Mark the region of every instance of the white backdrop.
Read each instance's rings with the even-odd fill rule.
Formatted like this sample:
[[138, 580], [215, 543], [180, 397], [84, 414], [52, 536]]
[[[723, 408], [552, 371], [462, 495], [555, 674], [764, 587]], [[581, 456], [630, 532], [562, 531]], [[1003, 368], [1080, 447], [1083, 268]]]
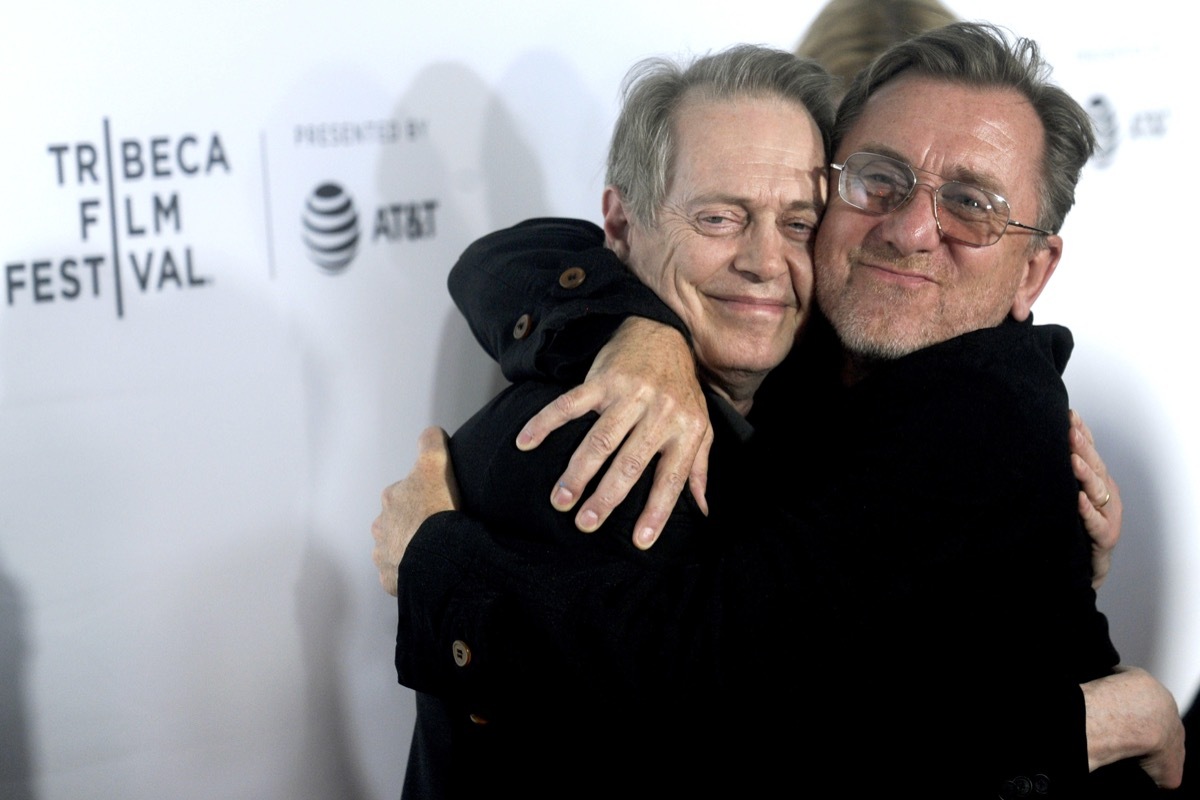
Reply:
[[[417, 431], [431, 422], [453, 429], [500, 384], [448, 300], [444, 277], [462, 248], [483, 233], [543, 213], [599, 219], [602, 161], [623, 71], [640, 56], [696, 53], [744, 40], [792, 48], [818, 4], [611, 1], [588, 12], [562, 1], [423, 3], [53, 1], [6, 6], [0, 31], [0, 255], [5, 290], [0, 315], [0, 794], [14, 798], [385, 798], [398, 796], [413, 718], [412, 694], [395, 683], [391, 652], [395, 612], [369, 560], [380, 489], [409, 470]], [[1072, 326], [1078, 344], [1067, 381], [1124, 491], [1126, 530], [1103, 601], [1125, 659], [1154, 670], [1186, 706], [1200, 681], [1200, 558], [1194, 490], [1200, 471], [1197, 389], [1181, 361], [1194, 345], [1195, 256], [1173, 244], [1193, 228], [1190, 197], [1170, 202], [1191, 176], [1167, 174], [1196, 142], [1196, 109], [1183, 67], [1183, 35], [1166, 0], [1145, 0], [1136, 18], [1024, 0], [950, 3], [962, 17], [987, 17], [1041, 41], [1061, 83], [1102, 119], [1106, 154], [1089, 167], [1066, 231], [1066, 256], [1035, 315]], [[340, 252], [318, 258], [302, 231], [306, 215], [347, 221]]]

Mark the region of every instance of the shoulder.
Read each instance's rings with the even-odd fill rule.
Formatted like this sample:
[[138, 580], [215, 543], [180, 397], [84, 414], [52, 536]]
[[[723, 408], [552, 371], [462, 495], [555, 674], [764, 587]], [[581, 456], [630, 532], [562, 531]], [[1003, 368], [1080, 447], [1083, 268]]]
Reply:
[[1015, 464], [1061, 450], [1061, 460], [1067, 457], [1069, 397], [1060, 373], [1070, 352], [1070, 333], [1064, 328], [1012, 322], [990, 329], [976, 331], [924, 349], [884, 365], [846, 393], [842, 413], [855, 438], [894, 442], [905, 452], [927, 452], [930, 458]]
[[[516, 436], [528, 420], [570, 387], [561, 383], [538, 380], [524, 380], [511, 384], [496, 395], [457, 429], [450, 438], [450, 447], [456, 473], [462, 478], [464, 471], [471, 469], [489, 470], [495, 465], [510, 462], [527, 471], [549, 460], [563, 458], [571, 453], [597, 416], [589, 414], [564, 426], [533, 451], [518, 451], [515, 445]], [[483, 474], [470, 476], [480, 479]], [[559, 469], [565, 467], [565, 459]]]
[[604, 232], [596, 225], [586, 220], [550, 217], [541, 217], [527, 220], [516, 225], [490, 233], [478, 239], [467, 247], [460, 258], [460, 263], [480, 263], [493, 264], [528, 258], [533, 255], [554, 258], [564, 253], [573, 253], [604, 245]]
[[1068, 328], [1058, 325], [1034, 325], [1032, 321], [1018, 322], [1009, 318], [998, 326], [968, 333], [944, 343], [946, 354], [950, 356], [958, 355], [979, 362], [981, 366], [999, 369], [1008, 368], [1028, 369], [1032, 363], [1040, 367], [1048, 367], [1058, 374], [1064, 372], [1073, 349], [1073, 336]]
[[1016, 322], [1010, 319], [998, 326], [974, 331], [922, 349], [882, 366], [863, 382], [864, 387], [878, 386], [892, 392], [905, 389], [928, 392], [927, 398], [973, 396], [994, 392], [1002, 397], [1043, 397], [1048, 394], [1066, 393], [1061, 378], [1074, 345], [1069, 330], [1060, 326]]

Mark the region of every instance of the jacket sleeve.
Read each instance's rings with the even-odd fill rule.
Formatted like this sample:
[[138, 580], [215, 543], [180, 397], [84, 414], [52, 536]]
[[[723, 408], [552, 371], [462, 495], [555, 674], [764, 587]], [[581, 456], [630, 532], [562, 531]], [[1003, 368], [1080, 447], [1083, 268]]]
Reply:
[[[794, 691], [801, 639], [777, 635], [769, 659], [748, 658], [780, 631], [796, 627], [816, 636], [814, 626], [802, 623], [804, 607], [788, 599], [793, 589], [807, 584], [794, 578], [795, 557], [783, 555], [788, 538], [776, 537], [764, 547], [736, 548], [725, 558], [641, 561], [597, 550], [590, 554], [550, 549], [525, 539], [502, 535], [459, 512], [444, 512], [425, 521], [400, 564], [396, 660], [401, 683], [416, 689], [465, 697], [487, 716], [537, 694], [556, 691], [617, 698], [627, 693], [668, 705], [744, 700], [770, 684], [771, 708], [802, 710]], [[468, 664], [449, 659], [451, 648], [465, 644], [472, 653]]]
[[[454, 696], [488, 718], [499, 718], [505, 710], [552, 695], [620, 698], [622, 694], [692, 700], [696, 692], [731, 684], [716, 648], [722, 641], [708, 624], [731, 599], [753, 602], [761, 595], [744, 568], [729, 571], [734, 581], [717, 589], [726, 565], [713, 556], [719, 543], [690, 495], [681, 495], [655, 548], [643, 552], [632, 545], [633, 524], [648, 495], [653, 469], [649, 469], [598, 532], [584, 535], [574, 527], [572, 515], [555, 511], [541, 492], [529, 492], [529, 486], [551, 486], [563, 462], [590, 428], [591, 416], [571, 422], [531, 453], [517, 452], [512, 442], [527, 416], [562, 390], [558, 384], [525, 381], [507, 388], [451, 437], [451, 455], [464, 507], [473, 514], [442, 513], [427, 520], [409, 546], [400, 566], [396, 663], [400, 683], [423, 692]], [[718, 416], [712, 456], [721, 465], [736, 457], [741, 447]], [[471, 653], [468, 665], [452, 659], [454, 648]], [[674, 616], [679, 610], [688, 618], [682, 626]]]
[[603, 230], [588, 221], [558, 218], [536, 218], [482, 237], [467, 248], [449, 274], [448, 285], [453, 299], [482, 347], [498, 362], [509, 381], [535, 378], [574, 382], [583, 376], [595, 355], [625, 318], [639, 315], [670, 325], [691, 339], [683, 323], [604, 246]]

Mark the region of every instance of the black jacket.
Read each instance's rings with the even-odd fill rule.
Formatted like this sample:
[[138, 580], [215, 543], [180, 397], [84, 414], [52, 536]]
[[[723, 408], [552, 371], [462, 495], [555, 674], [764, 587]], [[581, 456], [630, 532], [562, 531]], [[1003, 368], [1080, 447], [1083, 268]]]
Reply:
[[[397, 665], [401, 683], [446, 699], [461, 720], [473, 714], [499, 732], [483, 750], [546, 780], [543, 789], [594, 771], [612, 782], [583, 781], [601, 794], [672, 782], [793, 782], [822, 797], [859, 797], [899, 788], [920, 797], [1075, 796], [1136, 796], [1153, 788], [1132, 764], [1087, 775], [1080, 682], [1108, 673], [1118, 660], [1090, 587], [1090, 547], [1075, 510], [1077, 488], [1068, 461], [1066, 392], [1059, 376], [1072, 346], [1066, 329], [1010, 322], [920, 351], [884, 366], [849, 390], [836, 383], [825, 359], [828, 332], [819, 327], [759, 391], [751, 440], [713, 453], [712, 518], [699, 518], [686, 496], [656, 548], [640, 554], [627, 542], [649, 478], [598, 535], [581, 535], [547, 503], [550, 488], [588, 424], [584, 420], [529, 455], [509, 446], [524, 420], [562, 388], [559, 383], [518, 385], [455, 435], [452, 453], [469, 514], [441, 514], [424, 525], [401, 563]], [[451, 290], [479, 337], [516, 379], [536, 374], [572, 381], [626, 308], [670, 322], [672, 317], [603, 250], [595, 226], [556, 219], [508, 229], [471, 246], [451, 275]], [[612, 765], [656, 767], [649, 785]], [[485, 291], [484, 271], [499, 269], [506, 278]], [[473, 655], [464, 666], [449, 655], [464, 643]], [[660, 757], [639, 763], [643, 746], [653, 746]]]

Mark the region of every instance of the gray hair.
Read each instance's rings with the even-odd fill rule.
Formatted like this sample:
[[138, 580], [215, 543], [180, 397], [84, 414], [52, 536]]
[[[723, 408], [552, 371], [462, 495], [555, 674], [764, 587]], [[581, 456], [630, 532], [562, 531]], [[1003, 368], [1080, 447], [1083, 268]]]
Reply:
[[685, 65], [662, 57], [641, 60], [628, 72], [622, 85], [623, 103], [611, 141], [607, 165], [606, 184], [616, 187], [637, 223], [652, 226], [665, 198], [674, 167], [676, 142], [673, 127], [675, 115], [685, 97], [696, 94], [707, 100], [729, 100], [746, 97], [778, 97], [804, 107], [820, 129], [827, 156], [834, 113], [829, 74], [816, 62], [785, 51], [754, 45], [740, 45], [698, 58]]
[[980, 88], [1010, 88], [1026, 97], [1042, 122], [1045, 134], [1037, 226], [1057, 233], [1075, 201], [1075, 189], [1083, 168], [1097, 146], [1091, 120], [1086, 111], [1062, 89], [1049, 82], [1050, 67], [1042, 58], [1036, 41], [1022, 37], [1012, 39], [999, 27], [983, 23], [957, 22], [919, 35], [888, 49], [857, 77], [841, 102], [832, 135], [832, 146], [835, 153], [845, 135], [861, 115], [868, 98], [882, 86], [903, 73], [910, 72]]

